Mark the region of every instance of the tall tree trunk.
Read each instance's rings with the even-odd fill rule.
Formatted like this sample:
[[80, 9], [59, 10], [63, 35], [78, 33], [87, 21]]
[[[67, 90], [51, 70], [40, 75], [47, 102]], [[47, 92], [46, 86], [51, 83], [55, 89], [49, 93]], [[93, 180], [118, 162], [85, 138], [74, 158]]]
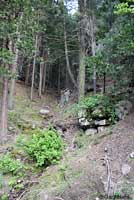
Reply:
[[53, 67], [50, 63], [49, 68], [49, 80], [48, 78], [49, 82], [49, 86], [52, 90], [53, 85], [52, 82], [52, 77]]
[[51, 65], [49, 62], [47, 65], [47, 70], [48, 68], [47, 72], [48, 71], [47, 75], [48, 83], [48, 87], [52, 86], [50, 84], [50, 77]]
[[104, 71], [103, 76], [103, 94], [107, 93], [106, 92], [106, 73]]
[[[93, 13], [90, 17], [91, 31], [91, 42], [92, 56], [95, 56], [96, 52], [95, 53], [96, 47], [95, 32], [95, 18]], [[93, 84], [94, 94], [96, 94], [96, 66], [94, 63], [93, 70]]]
[[35, 46], [35, 52], [33, 60], [33, 64], [32, 77], [31, 91], [30, 99], [33, 100], [33, 94], [34, 86], [35, 74], [35, 70], [36, 62], [38, 47], [38, 34], [36, 35]]
[[43, 74], [44, 62], [41, 62], [40, 65], [40, 72], [39, 85], [39, 96], [41, 99], [42, 93], [42, 88], [43, 78]]
[[26, 69], [25, 80], [25, 84], [28, 85], [29, 81], [30, 68], [31, 64], [28, 64], [27, 68]]
[[0, 131], [1, 143], [4, 144], [7, 139], [7, 133], [8, 119], [7, 114], [8, 116], [8, 80], [5, 76], [5, 78], [3, 78], [3, 93], [2, 98], [2, 102], [1, 106], [2, 104], [1, 118]]
[[59, 64], [58, 77], [58, 94], [60, 94], [61, 81], [61, 67], [59, 62]]
[[81, 98], [83, 98], [85, 94], [85, 52], [81, 49], [80, 48], [80, 53], [79, 57], [80, 61], [79, 62], [79, 88], [78, 99], [80, 102]]
[[[79, 99], [84, 96], [85, 84], [85, 65], [84, 60], [87, 53], [90, 49], [91, 47], [92, 52], [92, 56], [95, 56], [95, 45], [96, 47], [95, 38], [95, 20], [94, 11], [96, 4], [96, 2], [92, 0], [78, 0], [80, 15], [80, 32], [79, 36], [80, 44], [80, 56], [79, 75]], [[94, 89], [94, 93], [96, 93], [96, 67], [94, 64], [94, 71], [93, 78], [94, 82], [93, 83]]]
[[[16, 81], [14, 77], [11, 79], [10, 85], [9, 96], [8, 107], [11, 111], [14, 107], [14, 97], [15, 87], [15, 83]], [[13, 76], [15, 76], [17, 72], [18, 61], [19, 55], [19, 51], [17, 47], [16, 48], [14, 62], [12, 66], [12, 70], [11, 71]]]
[[67, 70], [70, 78], [75, 87], [76, 88], [77, 88], [77, 84], [74, 78], [74, 76], [72, 72], [71, 71], [70, 63], [69, 58], [68, 52], [67, 39], [66, 27], [65, 20], [65, 16], [64, 19], [64, 42], [65, 50], [66, 64]]
[[43, 71], [43, 79], [42, 92], [45, 93], [46, 85], [46, 72], [47, 64], [48, 63], [44, 62]]
[[[0, 143], [4, 144], [7, 139], [8, 123], [8, 76], [7, 74], [7, 78], [5, 74], [2, 80], [3, 82], [2, 81], [3, 86], [2, 91], [2, 96], [1, 109], [2, 107], [1, 112], [0, 130]], [[5, 48], [9, 49], [11, 44], [10, 42], [9, 44], [9, 38], [7, 37], [3, 42], [3, 48]], [[7, 69], [8, 71], [9, 67], [5, 62], [4, 64], [4, 60], [2, 60], [1, 62], [4, 66], [5, 64], [5, 69]]]
[[[17, 46], [17, 43], [21, 42], [20, 41], [20, 35], [19, 28], [20, 24], [18, 24], [17, 29], [17, 39], [15, 47], [15, 55], [14, 60], [12, 65], [12, 69], [11, 71], [14, 76], [15, 76], [16, 72], [17, 74], [17, 70], [19, 55], [19, 50]], [[10, 84], [9, 96], [8, 107], [11, 111], [14, 107], [14, 99], [15, 85], [16, 81], [14, 77], [12, 77]], [[23, 14], [21, 14], [20, 19], [20, 23], [22, 20]], [[12, 51], [12, 50], [13, 49], [9, 50]]]
[[80, 0], [78, 0], [79, 10], [80, 14], [79, 31], [79, 43], [80, 47], [79, 54], [79, 77], [78, 94], [78, 100], [80, 101], [83, 96], [84, 98], [85, 90], [85, 59], [86, 51], [85, 47], [86, 49], [85, 38], [85, 30], [86, 32], [85, 24], [86, 8], [86, 1]]

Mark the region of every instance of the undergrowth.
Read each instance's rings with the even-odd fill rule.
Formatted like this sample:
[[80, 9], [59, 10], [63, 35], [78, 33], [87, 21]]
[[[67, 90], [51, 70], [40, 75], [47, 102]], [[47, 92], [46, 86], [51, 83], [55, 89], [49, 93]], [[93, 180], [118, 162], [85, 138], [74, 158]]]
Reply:
[[22, 163], [18, 160], [16, 160], [13, 158], [12, 157], [10, 154], [7, 154], [0, 157], [0, 171], [4, 174], [10, 173], [17, 174], [23, 167]]
[[61, 138], [56, 131], [57, 130], [51, 129], [43, 129], [45, 130], [39, 129], [35, 129], [37, 130], [32, 131], [32, 136], [29, 140], [27, 144], [26, 149], [27, 153], [36, 161], [38, 167], [39, 166], [47, 166], [51, 164], [57, 163], [61, 158], [63, 154], [63, 146], [64, 148], [63, 142]]

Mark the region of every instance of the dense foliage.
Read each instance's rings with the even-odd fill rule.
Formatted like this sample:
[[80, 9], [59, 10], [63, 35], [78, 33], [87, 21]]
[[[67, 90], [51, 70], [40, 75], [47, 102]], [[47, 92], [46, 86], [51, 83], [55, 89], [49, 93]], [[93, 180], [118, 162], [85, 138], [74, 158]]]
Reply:
[[17, 173], [21, 170], [23, 166], [21, 162], [18, 160], [16, 160], [13, 158], [12, 157], [10, 154], [6, 154], [6, 155], [0, 157], [0, 171], [5, 174], [10, 173], [16, 174]]
[[109, 123], [114, 123], [117, 118], [116, 116], [115, 107], [115, 103], [109, 96], [101, 95], [93, 95], [95, 96], [85, 97], [85, 98], [81, 100], [80, 105], [80, 109], [86, 109], [87, 113], [87, 117], [90, 119], [88, 120], [93, 119], [108, 119], [109, 121]]
[[28, 154], [37, 162], [37, 166], [47, 166], [51, 164], [53, 164], [60, 160], [63, 154], [63, 142], [61, 138], [55, 130], [51, 130], [47, 129], [45, 130], [37, 129], [32, 132], [32, 137], [29, 141], [26, 149]]
[[87, 70], [88, 77], [91, 81], [94, 68], [95, 65], [96, 67], [97, 76], [99, 80], [105, 78], [105, 84], [107, 84], [106, 80], [111, 80], [111, 92], [118, 92], [123, 91], [121, 90], [127, 91], [128, 87], [133, 84], [134, 80], [134, 70], [133, 66], [134, 62], [134, 41], [133, 37], [134, 33], [134, 29], [133, 6], [133, 1], [127, 1], [123, 3], [118, 4], [118, 1], [103, 1], [103, 2], [98, 9], [97, 19], [99, 24], [98, 28], [96, 35], [97, 39], [96, 56], [91, 56], [86, 58]]

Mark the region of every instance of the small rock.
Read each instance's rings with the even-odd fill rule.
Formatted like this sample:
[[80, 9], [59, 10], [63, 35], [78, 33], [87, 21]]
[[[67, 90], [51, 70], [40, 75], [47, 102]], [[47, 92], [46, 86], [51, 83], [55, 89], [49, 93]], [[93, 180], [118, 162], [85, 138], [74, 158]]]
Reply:
[[121, 171], [122, 169], [122, 173], [124, 176], [129, 174], [131, 169], [131, 167], [127, 164], [125, 164], [123, 165]]
[[108, 152], [108, 148], [106, 146], [104, 149], [104, 152]]
[[94, 135], [97, 133], [97, 129], [91, 128], [89, 130], [88, 128], [85, 132], [85, 133], [87, 136]]
[[48, 115], [50, 112], [50, 110], [46, 109], [41, 109], [39, 113], [42, 115]]
[[93, 117], [102, 118], [103, 116], [101, 109], [97, 108], [92, 112], [92, 115]]
[[68, 124], [66, 123], [63, 121], [64, 122], [60, 121], [56, 121], [58, 122], [55, 122], [55, 127], [58, 132], [59, 130], [59, 129], [63, 132], [68, 131], [66, 130], [70, 128], [70, 125], [66, 125]]
[[124, 119], [127, 114], [129, 114], [130, 110], [131, 112], [132, 107], [132, 103], [129, 101], [123, 101], [125, 100], [118, 102], [118, 104], [116, 104], [115, 108], [116, 106], [115, 111], [117, 116], [119, 120], [120, 120]]
[[120, 106], [116, 108], [115, 111], [117, 116], [119, 120], [123, 120], [128, 113], [127, 110], [125, 110], [123, 106]]
[[23, 181], [19, 179], [17, 182], [18, 184], [22, 182], [23, 182]]
[[34, 129], [36, 128], [36, 124], [34, 123], [33, 123], [31, 128]]
[[60, 129], [57, 129], [57, 131], [60, 135], [62, 137], [66, 137], [64, 135], [64, 131], [63, 133], [62, 129], [58, 128]]
[[49, 200], [54, 199], [52, 198], [43, 192], [41, 192], [39, 198], [41, 200]]
[[134, 152], [130, 153], [129, 157], [132, 159], [134, 159]]
[[15, 129], [11, 126], [9, 127], [8, 128], [9, 131], [13, 131]]
[[81, 128], [84, 127], [91, 125], [90, 124], [90, 122], [85, 118], [80, 118], [79, 120], [79, 124]]
[[84, 117], [85, 119], [86, 115], [86, 111], [87, 110], [83, 109], [79, 111], [78, 114], [78, 118], [83, 118]]
[[95, 120], [95, 125], [100, 126], [106, 126], [107, 124], [107, 123], [106, 119], [102, 120]]
[[101, 133], [105, 131], [105, 127], [101, 126], [96, 129], [98, 129], [98, 133]]

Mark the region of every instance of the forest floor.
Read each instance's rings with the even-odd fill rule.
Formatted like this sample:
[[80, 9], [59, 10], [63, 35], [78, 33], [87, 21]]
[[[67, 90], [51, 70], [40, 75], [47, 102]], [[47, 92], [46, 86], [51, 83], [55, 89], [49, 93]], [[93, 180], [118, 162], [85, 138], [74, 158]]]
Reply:
[[[127, 199], [134, 200], [134, 159], [129, 156], [134, 152], [134, 114], [133, 112], [124, 119], [108, 129], [106, 132], [103, 132], [94, 136], [87, 136], [77, 127], [77, 121], [70, 108], [71, 104], [61, 108], [58, 104], [58, 96], [52, 92], [54, 91], [48, 93], [40, 99], [35, 92], [34, 101], [31, 102], [29, 98], [29, 88], [18, 82], [16, 89], [15, 102], [15, 108], [13, 111], [9, 111], [9, 126], [8, 143], [4, 146], [0, 146], [0, 154], [12, 152], [16, 158], [21, 160], [24, 162], [26, 173], [24, 177], [23, 176], [16, 180], [19, 187], [11, 189], [8, 185], [9, 182], [14, 181], [12, 175], [4, 176], [5, 185], [4, 189], [1, 189], [1, 193], [4, 191], [10, 193], [9, 200], [87, 200], [97, 200], [101, 199], [103, 200], [110, 199], [105, 196], [107, 192], [112, 193], [114, 190], [114, 195], [111, 199], [118, 199], [123, 200]], [[50, 125], [50, 123], [53, 125], [57, 124], [66, 127], [63, 137], [67, 145], [65, 151], [63, 158], [57, 165], [53, 165], [46, 168], [37, 169], [35, 165], [27, 162], [27, 157], [21, 148], [20, 142], [17, 146], [17, 141], [21, 141], [24, 137], [28, 140], [28, 133], [33, 125], [42, 128]], [[39, 112], [43, 108], [48, 108], [51, 114], [50, 118], [45, 118], [40, 115]]]

